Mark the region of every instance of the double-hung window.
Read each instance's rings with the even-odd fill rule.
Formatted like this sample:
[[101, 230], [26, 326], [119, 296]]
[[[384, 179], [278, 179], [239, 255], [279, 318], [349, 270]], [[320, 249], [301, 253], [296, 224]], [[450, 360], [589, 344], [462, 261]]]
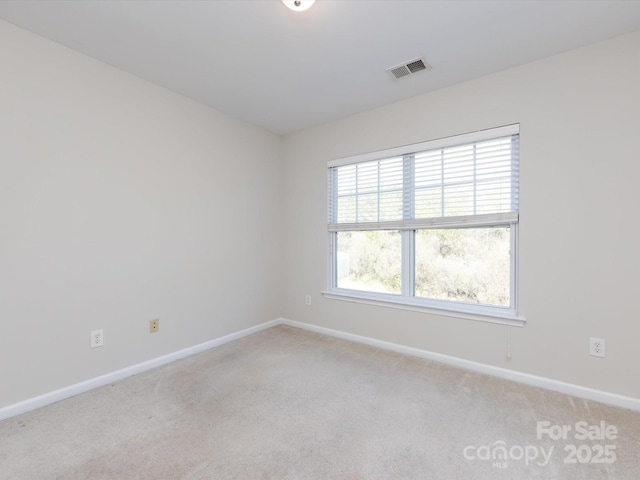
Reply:
[[519, 125], [502, 127], [328, 162], [329, 291], [325, 294], [358, 300], [394, 304], [414, 309], [437, 309], [442, 311], [507, 319], [517, 319], [517, 268], [519, 168]]

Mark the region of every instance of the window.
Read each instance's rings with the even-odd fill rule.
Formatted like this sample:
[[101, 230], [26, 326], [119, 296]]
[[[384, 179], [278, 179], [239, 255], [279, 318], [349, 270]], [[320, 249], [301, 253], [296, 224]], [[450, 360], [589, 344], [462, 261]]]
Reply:
[[329, 291], [325, 294], [369, 301], [398, 304], [413, 308], [428, 308], [506, 319], [517, 319], [516, 259], [518, 236], [519, 125], [513, 125], [329, 162], [328, 171]]

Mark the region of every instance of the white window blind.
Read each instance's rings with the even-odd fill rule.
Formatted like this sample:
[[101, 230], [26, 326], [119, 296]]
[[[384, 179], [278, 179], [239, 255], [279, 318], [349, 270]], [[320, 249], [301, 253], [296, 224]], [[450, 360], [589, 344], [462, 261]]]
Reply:
[[503, 224], [518, 221], [519, 136], [517, 125], [460, 136], [460, 143], [454, 146], [439, 146], [437, 141], [406, 147], [406, 152], [391, 151], [396, 155], [383, 158], [345, 163], [341, 161], [329, 166], [329, 182], [328, 223], [329, 231], [397, 229], [401, 230], [465, 225], [474, 226]]

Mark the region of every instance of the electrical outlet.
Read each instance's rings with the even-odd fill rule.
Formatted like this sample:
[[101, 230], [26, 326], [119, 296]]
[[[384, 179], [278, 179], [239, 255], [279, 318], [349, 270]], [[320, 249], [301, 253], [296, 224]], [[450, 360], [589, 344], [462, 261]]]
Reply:
[[305, 303], [308, 307], [309, 306], [311, 305], [311, 295], [309, 294], [308, 293], [305, 297]]
[[155, 320], [151, 320], [149, 324], [149, 329], [150, 333], [154, 333], [158, 332], [159, 328], [159, 319], [153, 319]]
[[595, 338], [591, 337], [589, 345], [589, 353], [591, 356], [604, 357], [606, 356], [605, 347], [605, 339]]
[[90, 341], [90, 347], [93, 348], [99, 347], [103, 346], [104, 342], [104, 337], [103, 330], [96, 330], [91, 332]]

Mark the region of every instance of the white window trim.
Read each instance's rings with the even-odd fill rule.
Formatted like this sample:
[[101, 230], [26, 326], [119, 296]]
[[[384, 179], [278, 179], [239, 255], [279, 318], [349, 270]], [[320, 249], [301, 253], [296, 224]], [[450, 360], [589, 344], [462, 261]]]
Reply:
[[[525, 325], [526, 318], [518, 314], [518, 232], [519, 216], [517, 212], [508, 213], [461, 217], [447, 217], [430, 221], [410, 220], [387, 222], [383, 225], [373, 222], [366, 224], [334, 224], [329, 227], [327, 284], [330, 288], [322, 293], [325, 298], [406, 310], [471, 320], [521, 327]], [[434, 228], [458, 227], [465, 226], [490, 226], [509, 225], [512, 238], [511, 244], [516, 247], [511, 256], [511, 266], [512, 270], [511, 283], [512, 307], [502, 307], [417, 297], [407, 291], [414, 283], [409, 279], [414, 275], [412, 271], [403, 271], [403, 292], [399, 294], [380, 293], [332, 287], [336, 280], [335, 262], [333, 249], [334, 243], [331, 237], [340, 231], [392, 229], [401, 231]], [[327, 162], [328, 168], [365, 162], [410, 154], [414, 152], [447, 147], [454, 145], [481, 141], [504, 136], [519, 134], [519, 124], [515, 124], [400, 147], [343, 158]], [[403, 242], [413, 237], [403, 234]], [[408, 270], [414, 266], [410, 264]]]
[[479, 306], [472, 304], [452, 302], [390, 294], [380, 294], [371, 292], [336, 288], [331, 290], [321, 292], [324, 297], [330, 299], [411, 311], [436, 315], [519, 327], [523, 327], [526, 322], [526, 318], [514, 312], [510, 309], [483, 305]]

